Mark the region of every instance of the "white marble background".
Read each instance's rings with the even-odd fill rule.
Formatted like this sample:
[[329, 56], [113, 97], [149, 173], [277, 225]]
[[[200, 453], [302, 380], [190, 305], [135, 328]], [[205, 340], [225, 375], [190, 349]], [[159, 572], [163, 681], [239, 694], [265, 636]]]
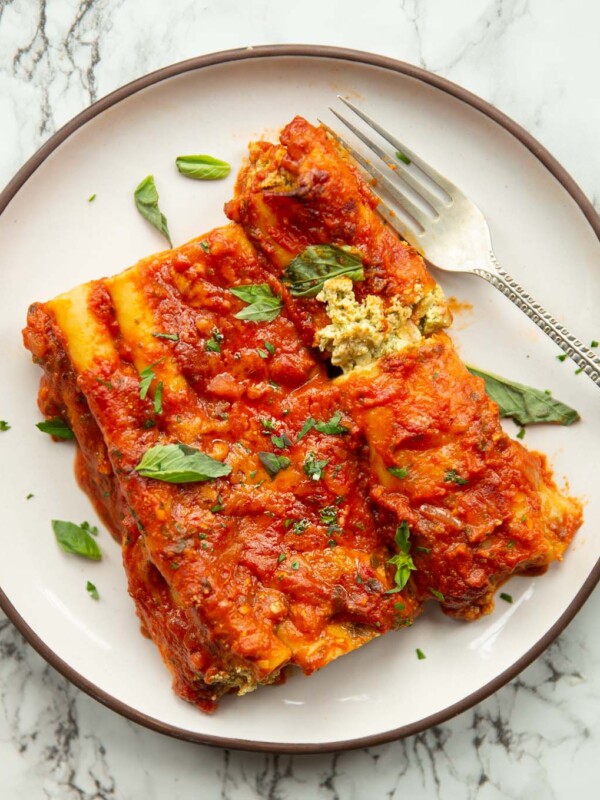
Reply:
[[[207, 52], [253, 44], [301, 42], [337, 45], [372, 51], [410, 61], [461, 84], [495, 104], [538, 137], [568, 169], [591, 198], [600, 203], [600, 104], [598, 100], [600, 5], [593, 0], [403, 0], [304, 0], [300, 3], [261, 0], [0, 0], [0, 186], [62, 124], [91, 102], [127, 82], [161, 66]], [[554, 799], [595, 797], [600, 749], [600, 640], [596, 621], [600, 615], [600, 593], [598, 589], [572, 624], [551, 648], [518, 678], [481, 705], [446, 724], [409, 739], [381, 747], [335, 755], [287, 757], [224, 751], [171, 740], [127, 722], [83, 694], [44, 663], [0, 613], [0, 799], [119, 800], [196, 800], [217, 797], [223, 800], [319, 798], [440, 798], [444, 800]]]

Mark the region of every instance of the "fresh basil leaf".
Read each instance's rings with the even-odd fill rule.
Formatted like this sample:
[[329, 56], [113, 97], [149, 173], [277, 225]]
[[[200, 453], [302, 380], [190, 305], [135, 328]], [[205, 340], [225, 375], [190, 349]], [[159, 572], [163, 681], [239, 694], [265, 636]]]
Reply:
[[273, 453], [267, 452], [259, 452], [258, 454], [259, 460], [272, 480], [281, 470], [283, 470], [290, 466], [291, 460], [287, 457], [283, 456], [279, 456]]
[[36, 424], [36, 427], [41, 431], [57, 438], [66, 440], [75, 438], [74, 434], [66, 422], [61, 418], [57, 417]]
[[328, 422], [315, 422], [314, 427], [316, 430], [322, 433], [332, 435], [342, 435], [349, 432], [349, 428], [339, 425], [342, 415], [342, 411], [336, 411], [332, 416]]
[[190, 178], [198, 180], [215, 180], [225, 178], [229, 173], [231, 168], [230, 164], [226, 162], [207, 155], [188, 155], [176, 157], [176, 165], [179, 172], [183, 175]]
[[232, 471], [230, 466], [214, 459], [197, 449], [181, 444], [171, 444], [167, 445], [156, 445], [148, 449], [135, 469], [142, 476], [170, 483], [187, 483], [205, 481], [229, 475]]
[[97, 589], [95, 585], [91, 582], [87, 580], [86, 590], [92, 599], [99, 600], [99, 594]]
[[242, 320], [258, 322], [263, 321], [269, 322], [274, 320], [279, 314], [283, 308], [283, 304], [281, 298], [273, 294], [271, 287], [267, 284], [249, 284], [231, 288], [229, 291], [239, 299], [248, 304], [248, 306], [234, 316]]
[[158, 204], [159, 197], [153, 175], [148, 175], [136, 188], [134, 194], [134, 198], [136, 206], [141, 215], [161, 233], [168, 241], [170, 246], [173, 247], [165, 215], [161, 213]]
[[93, 560], [99, 560], [103, 557], [101, 551], [95, 540], [85, 528], [68, 521], [52, 520], [51, 524], [57, 541], [60, 546], [65, 552], [77, 555]]
[[538, 423], [555, 423], [568, 426], [580, 419], [579, 413], [574, 409], [559, 401], [542, 391], [469, 366], [468, 371], [484, 380], [486, 393], [498, 406], [501, 417], [511, 417], [521, 426]]
[[324, 244], [310, 246], [292, 260], [287, 267], [282, 276], [283, 283], [290, 287], [291, 294], [295, 297], [314, 297], [320, 292], [326, 280], [336, 277], [344, 276], [356, 281], [361, 281], [365, 280], [362, 257], [349, 247]]

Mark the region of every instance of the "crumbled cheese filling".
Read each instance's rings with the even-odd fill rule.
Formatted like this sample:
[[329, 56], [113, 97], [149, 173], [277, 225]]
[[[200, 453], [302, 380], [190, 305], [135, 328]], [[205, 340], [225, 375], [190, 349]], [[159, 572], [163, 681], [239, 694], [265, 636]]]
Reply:
[[330, 351], [332, 364], [341, 367], [345, 373], [357, 368], [368, 366], [375, 360], [388, 353], [397, 352], [434, 331], [449, 324], [450, 320], [441, 288], [437, 286], [414, 306], [403, 306], [397, 297], [388, 302], [377, 296], [368, 295], [362, 303], [355, 298], [352, 280], [346, 277], [328, 279], [316, 299], [326, 304], [330, 324], [317, 331], [316, 338], [319, 349]]

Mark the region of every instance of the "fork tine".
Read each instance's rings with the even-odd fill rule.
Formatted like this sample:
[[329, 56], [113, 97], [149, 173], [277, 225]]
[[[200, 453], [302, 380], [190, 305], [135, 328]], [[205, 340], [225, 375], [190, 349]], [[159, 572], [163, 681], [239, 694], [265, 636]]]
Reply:
[[[323, 123], [321, 123], [326, 129], [350, 154], [361, 166], [386, 192], [402, 209], [406, 213], [413, 218], [415, 232], [420, 235], [433, 220], [429, 217], [417, 206], [393, 183], [376, 167], [364, 158], [342, 137]], [[439, 216], [432, 208], [434, 216]], [[394, 215], [392, 210], [388, 209], [390, 214]]]
[[362, 119], [368, 125], [378, 133], [390, 144], [397, 150], [401, 152], [425, 174], [441, 188], [445, 191], [451, 201], [460, 191], [455, 185], [424, 161], [395, 137], [383, 128], [352, 103], [338, 94], [338, 98], [342, 102]]
[[394, 171], [396, 175], [404, 181], [430, 208], [433, 217], [438, 216], [435, 206], [441, 202], [421, 181], [417, 180], [403, 165], [399, 170], [399, 162], [395, 161], [391, 158], [374, 142], [330, 106], [330, 111], [372, 151]]

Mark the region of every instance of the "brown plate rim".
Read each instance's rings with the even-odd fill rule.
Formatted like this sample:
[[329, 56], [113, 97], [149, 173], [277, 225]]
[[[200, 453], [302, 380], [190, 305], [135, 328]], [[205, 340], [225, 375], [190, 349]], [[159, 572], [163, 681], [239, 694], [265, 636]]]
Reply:
[[[210, 66], [250, 59], [284, 57], [326, 58], [354, 62], [386, 69], [413, 78], [453, 96], [492, 119], [520, 141], [555, 177], [576, 203], [600, 241], [600, 217], [582, 190], [566, 170], [531, 134], [494, 106], [459, 85], [411, 64], [388, 57], [351, 49], [319, 45], [285, 44], [251, 47], [222, 51], [193, 58], [157, 70], [127, 84], [102, 98], [78, 114], [55, 133], [19, 170], [0, 194], [0, 214], [4, 210], [22, 186], [51, 153], [73, 133], [100, 113], [141, 90], [169, 78]], [[490, 682], [451, 706], [413, 723], [382, 733], [342, 741], [321, 743], [279, 743], [254, 741], [196, 733], [164, 723], [139, 711], [116, 699], [80, 674], [54, 652], [23, 619], [0, 587], [0, 606], [17, 629], [42, 657], [73, 684], [107, 707], [123, 716], [152, 730], [176, 738], [201, 744], [241, 750], [293, 754], [314, 754], [376, 746], [421, 732], [433, 726], [441, 724], [476, 705], [508, 683], [542, 653], [563, 630], [579, 611], [600, 579], [600, 560], [598, 560], [582, 587], [558, 620], [521, 658]]]

